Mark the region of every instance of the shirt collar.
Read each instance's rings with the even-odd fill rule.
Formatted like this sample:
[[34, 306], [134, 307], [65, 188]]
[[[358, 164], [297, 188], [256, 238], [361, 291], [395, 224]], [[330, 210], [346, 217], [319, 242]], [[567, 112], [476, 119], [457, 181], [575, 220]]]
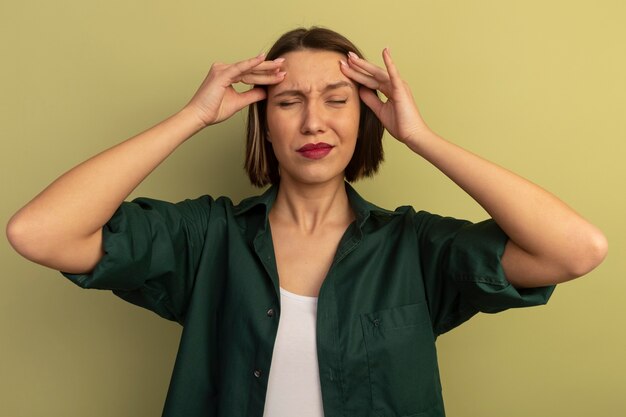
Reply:
[[234, 207], [233, 211], [235, 216], [239, 216], [247, 213], [253, 208], [257, 206], [264, 206], [266, 218], [269, 214], [269, 212], [276, 198], [278, 190], [278, 186], [274, 184], [267, 189], [263, 194], [257, 196], [249, 197], [241, 201], [238, 205]]
[[[357, 224], [360, 229], [371, 215], [377, 216], [388, 217], [397, 215], [400, 213], [381, 208], [363, 199], [353, 187], [349, 183], [345, 182], [346, 191], [350, 204], [356, 215]], [[241, 201], [234, 209], [235, 216], [239, 216], [245, 214], [255, 207], [260, 206], [264, 207], [265, 219], [266, 223], [271, 208], [276, 198], [278, 190], [278, 185], [274, 184], [267, 189], [264, 193], [258, 196], [247, 198]]]

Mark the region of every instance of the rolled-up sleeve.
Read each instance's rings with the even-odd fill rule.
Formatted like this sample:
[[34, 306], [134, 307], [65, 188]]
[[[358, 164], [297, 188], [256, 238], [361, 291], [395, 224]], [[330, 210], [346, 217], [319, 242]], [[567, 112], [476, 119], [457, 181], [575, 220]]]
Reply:
[[197, 199], [173, 203], [147, 198], [140, 198], [122, 204], [103, 228], [103, 243], [104, 255], [90, 274], [61, 273], [82, 288], [111, 290], [118, 296], [134, 304], [151, 310], [167, 319], [183, 323], [189, 297], [193, 286], [203, 246], [213, 200], [208, 196], [203, 196]]
[[501, 260], [508, 237], [492, 219], [477, 223], [420, 212], [416, 216], [416, 224], [422, 256], [422, 270], [434, 328], [437, 334], [443, 333], [457, 326], [479, 312], [494, 313], [511, 308], [527, 307], [545, 304], [553, 293], [555, 286], [532, 288], [516, 288], [508, 282], [501, 264]]

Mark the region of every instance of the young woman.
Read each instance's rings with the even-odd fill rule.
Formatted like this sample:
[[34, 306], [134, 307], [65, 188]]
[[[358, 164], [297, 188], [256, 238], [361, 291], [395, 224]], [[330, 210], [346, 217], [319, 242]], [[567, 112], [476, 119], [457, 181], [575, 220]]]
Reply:
[[[182, 110], [161, 123], [89, 159], [60, 177], [12, 217], [6, 232], [14, 249], [30, 260], [61, 271], [81, 287], [111, 289], [117, 295], [185, 326], [164, 412], [164, 416], [289, 416], [444, 415], [434, 339], [478, 313], [546, 303], [555, 284], [586, 274], [602, 261], [608, 248], [604, 235], [554, 196], [522, 178], [442, 139], [423, 122], [407, 83], [403, 81], [387, 49], [383, 50], [384, 69], [369, 63], [348, 39], [326, 28], [294, 29], [282, 36], [267, 54], [232, 64], [214, 64], [196, 94]], [[262, 195], [234, 204], [227, 198], [202, 197], [174, 204], [145, 198], [123, 202], [133, 189], [181, 144], [202, 129], [225, 120], [249, 105], [246, 169], [253, 185], [273, 185]], [[366, 201], [347, 183], [375, 173], [381, 161], [383, 128], [418, 156], [430, 162], [472, 196], [493, 218], [477, 224], [402, 207], [390, 212]], [[241, 82], [255, 87], [238, 94], [231, 85]]]

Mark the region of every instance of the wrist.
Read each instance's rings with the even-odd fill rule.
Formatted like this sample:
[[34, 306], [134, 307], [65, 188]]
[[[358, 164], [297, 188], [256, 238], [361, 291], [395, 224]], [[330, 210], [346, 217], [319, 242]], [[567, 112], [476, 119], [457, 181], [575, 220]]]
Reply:
[[193, 135], [209, 125], [197, 115], [197, 113], [187, 106], [186, 106], [173, 116], [178, 119], [183, 123], [188, 126], [193, 130]]
[[407, 147], [417, 154], [422, 155], [426, 147], [431, 143], [436, 140], [442, 139], [437, 135], [438, 134], [427, 128], [426, 129], [418, 131], [408, 136], [404, 142]]

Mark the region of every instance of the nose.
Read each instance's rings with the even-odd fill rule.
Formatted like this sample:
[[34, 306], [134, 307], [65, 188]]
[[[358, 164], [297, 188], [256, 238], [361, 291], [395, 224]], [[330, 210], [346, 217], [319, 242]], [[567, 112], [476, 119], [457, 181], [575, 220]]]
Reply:
[[303, 134], [312, 135], [323, 133], [326, 128], [326, 116], [323, 109], [321, 107], [316, 101], [310, 101], [305, 105], [302, 117], [303, 117], [301, 131]]

